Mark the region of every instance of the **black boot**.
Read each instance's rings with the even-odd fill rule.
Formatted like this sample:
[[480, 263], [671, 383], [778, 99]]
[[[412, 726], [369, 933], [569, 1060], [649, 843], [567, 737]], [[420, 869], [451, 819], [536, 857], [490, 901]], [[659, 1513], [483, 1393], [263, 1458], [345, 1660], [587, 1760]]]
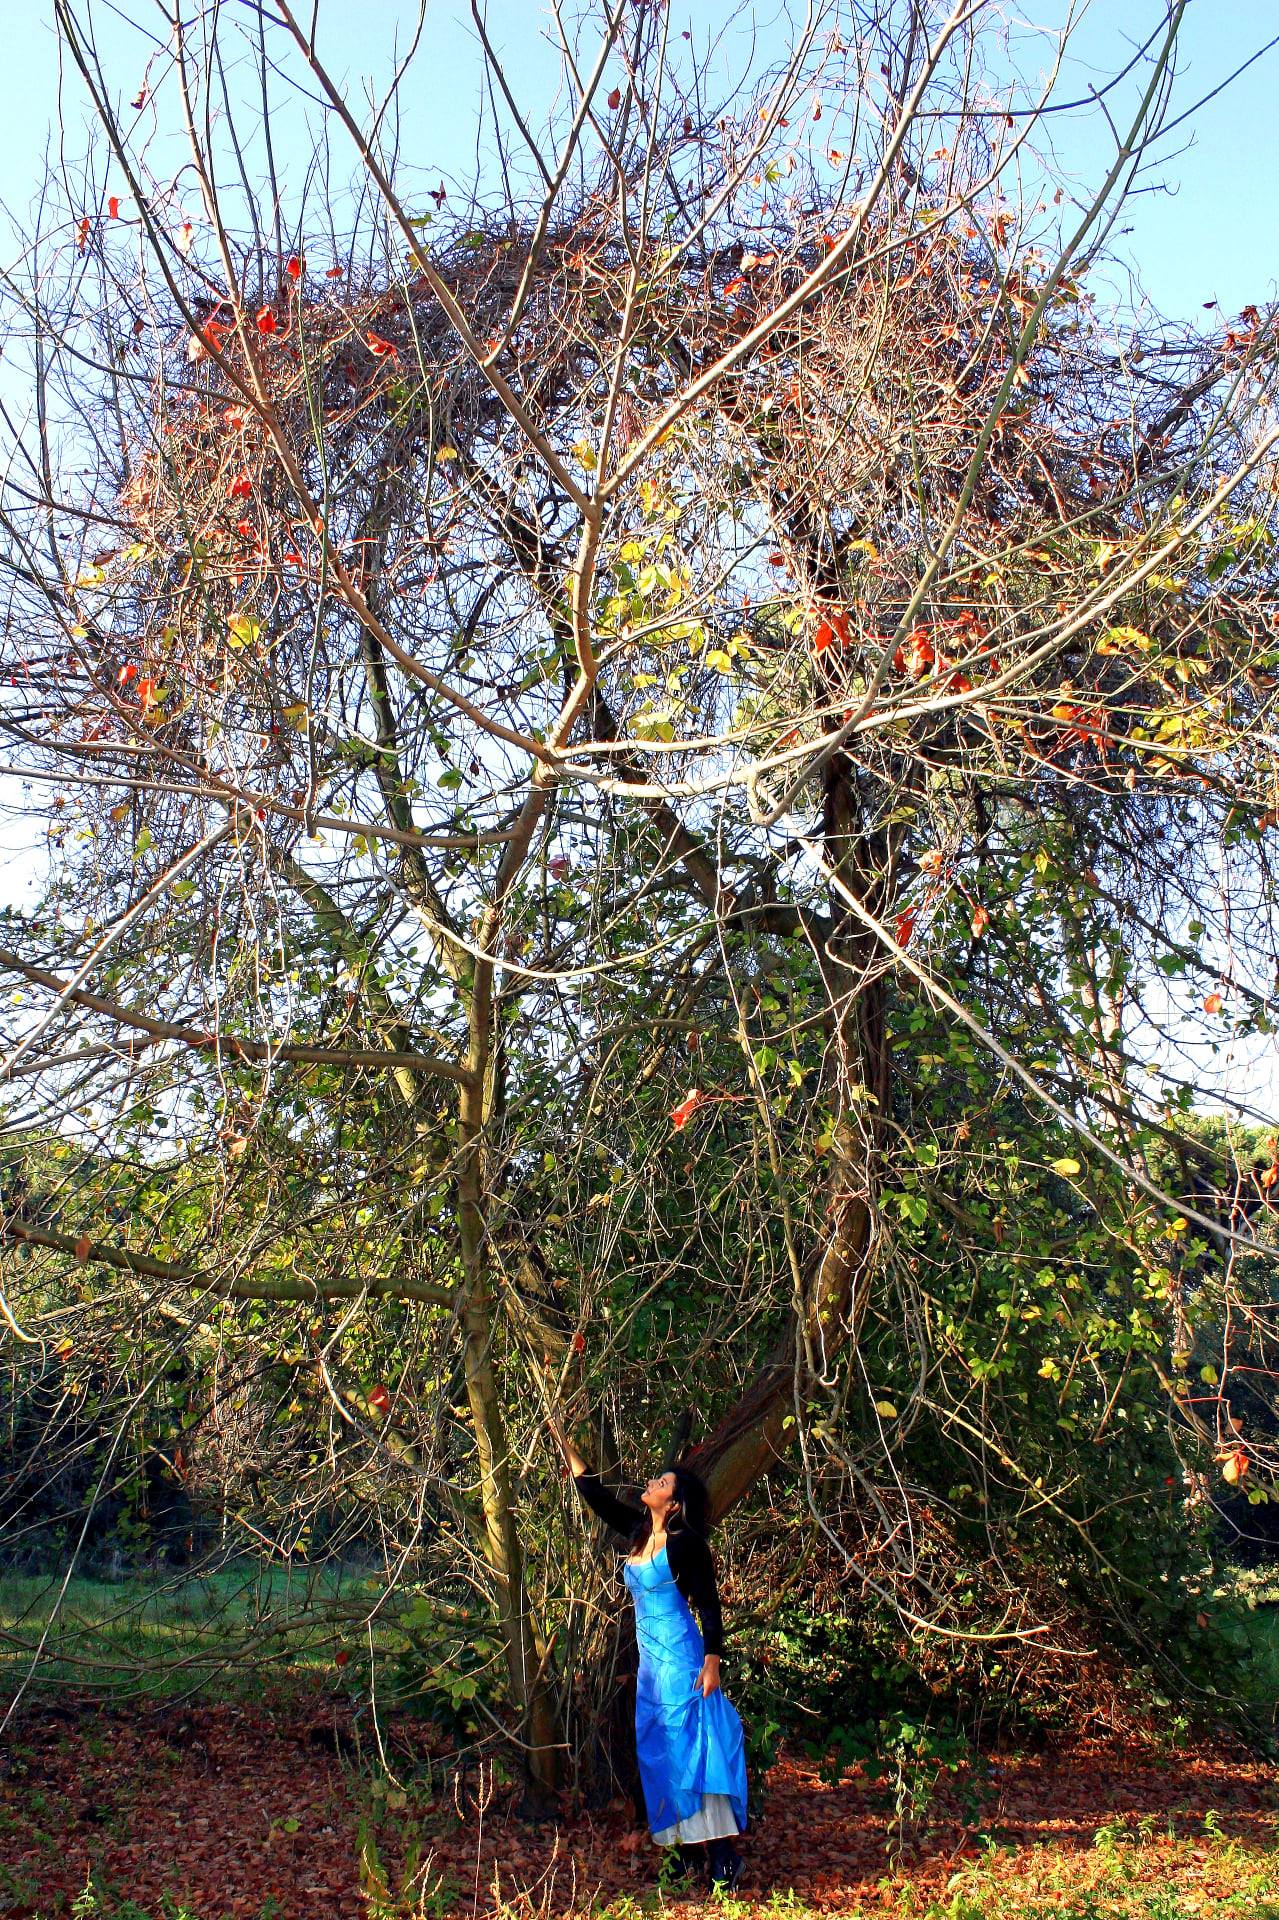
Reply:
[[744, 1860], [733, 1846], [731, 1837], [721, 1837], [710, 1841], [708, 1849], [709, 1882], [712, 1888], [719, 1887], [730, 1893], [736, 1889], [744, 1868]]
[[667, 1849], [663, 1856], [661, 1876], [662, 1882], [681, 1887], [689, 1885], [699, 1878], [702, 1861], [700, 1848], [684, 1843], [678, 1843], [675, 1847]]

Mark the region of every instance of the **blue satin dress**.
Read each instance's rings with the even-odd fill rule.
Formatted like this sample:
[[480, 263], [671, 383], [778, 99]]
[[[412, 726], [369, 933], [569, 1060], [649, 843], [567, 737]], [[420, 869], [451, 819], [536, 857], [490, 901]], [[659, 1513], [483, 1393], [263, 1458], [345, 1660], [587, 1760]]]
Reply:
[[639, 1655], [636, 1707], [636, 1740], [640, 1774], [652, 1838], [660, 1845], [707, 1840], [747, 1830], [747, 1782], [743, 1728], [739, 1716], [720, 1687], [704, 1697], [697, 1680], [705, 1655], [702, 1634], [693, 1613], [669, 1570], [665, 1546], [647, 1562], [624, 1561], [623, 1576], [634, 1601]]

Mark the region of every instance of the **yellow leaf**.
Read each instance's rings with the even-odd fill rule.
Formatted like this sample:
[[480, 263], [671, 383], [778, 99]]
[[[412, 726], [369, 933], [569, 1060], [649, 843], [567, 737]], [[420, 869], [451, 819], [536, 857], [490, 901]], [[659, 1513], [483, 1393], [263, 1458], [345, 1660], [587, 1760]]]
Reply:
[[1131, 626], [1117, 626], [1107, 630], [1098, 641], [1097, 651], [1104, 655], [1115, 655], [1132, 648], [1144, 653], [1151, 652], [1152, 642], [1148, 635]]
[[874, 1411], [883, 1419], [895, 1420], [899, 1417], [898, 1411], [893, 1403], [887, 1400], [879, 1400], [874, 1403]]
[[1081, 1171], [1081, 1165], [1075, 1158], [1064, 1156], [1054, 1160], [1051, 1164], [1051, 1170], [1063, 1177], [1078, 1175]]
[[246, 614], [236, 614], [227, 620], [227, 644], [234, 650], [242, 650], [255, 644], [260, 636], [261, 625]]

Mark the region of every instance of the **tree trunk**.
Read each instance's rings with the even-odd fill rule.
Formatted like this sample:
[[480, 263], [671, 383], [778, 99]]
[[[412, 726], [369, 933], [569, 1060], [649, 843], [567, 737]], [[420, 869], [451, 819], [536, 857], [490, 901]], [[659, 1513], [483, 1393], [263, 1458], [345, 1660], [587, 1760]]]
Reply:
[[[824, 1372], [836, 1352], [857, 1335], [869, 1287], [873, 1188], [890, 1087], [882, 967], [874, 940], [831, 890], [832, 933], [827, 945], [827, 988], [832, 1009], [827, 1057], [835, 1119], [828, 1175], [827, 1233], [805, 1266], [802, 1305], [733, 1407], [684, 1460], [707, 1482], [712, 1518], [724, 1515], [784, 1453], [794, 1429], [795, 1400], [816, 1363]], [[872, 911], [881, 912], [890, 878], [891, 845], [882, 829], [866, 827], [853, 770], [843, 755], [836, 755], [828, 768], [824, 796], [824, 840], [829, 863], [838, 876]]]
[[493, 1356], [494, 1301], [488, 1270], [482, 1128], [485, 1113], [489, 1034], [488, 982], [479, 968], [471, 1009], [470, 1075], [461, 1092], [458, 1187], [460, 1243], [465, 1285], [463, 1323], [465, 1384], [476, 1438], [486, 1560], [494, 1581], [512, 1698], [517, 1704], [526, 1780], [523, 1811], [533, 1815], [545, 1814], [558, 1784], [560, 1743], [544, 1660], [529, 1610], [511, 1476], [509, 1452]]

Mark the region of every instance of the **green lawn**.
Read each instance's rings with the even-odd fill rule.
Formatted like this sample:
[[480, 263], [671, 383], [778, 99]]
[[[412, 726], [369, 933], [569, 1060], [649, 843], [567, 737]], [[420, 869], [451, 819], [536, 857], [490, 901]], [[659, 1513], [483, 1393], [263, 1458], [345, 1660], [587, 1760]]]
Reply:
[[382, 1591], [380, 1582], [327, 1569], [281, 1567], [244, 1559], [208, 1573], [143, 1575], [110, 1582], [73, 1576], [59, 1602], [61, 1580], [47, 1575], [0, 1575], [0, 1689], [8, 1693], [22, 1681], [44, 1636], [34, 1683], [45, 1689], [72, 1686], [109, 1698], [142, 1694], [165, 1699], [193, 1694], [233, 1697], [243, 1684], [260, 1685], [263, 1669], [303, 1675], [331, 1671], [345, 1620], [360, 1620]]

